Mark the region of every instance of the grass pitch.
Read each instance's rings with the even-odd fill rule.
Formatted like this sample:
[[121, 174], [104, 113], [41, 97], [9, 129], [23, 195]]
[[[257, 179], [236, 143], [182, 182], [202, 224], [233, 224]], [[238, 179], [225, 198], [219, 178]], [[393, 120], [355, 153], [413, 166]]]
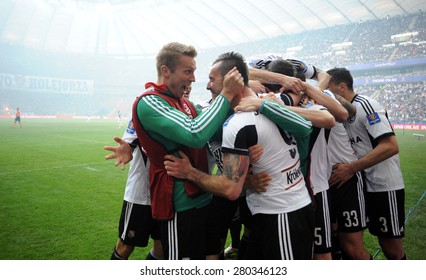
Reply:
[[[12, 128], [13, 119], [0, 119], [0, 260], [109, 260], [117, 238], [118, 224], [128, 168], [124, 171], [113, 165], [114, 161], [106, 161], [103, 157], [109, 153], [103, 150], [104, 145], [117, 145], [113, 140], [114, 136], [122, 137], [123, 131], [115, 120], [31, 119], [22, 118], [23, 128]], [[426, 139], [418, 140], [412, 136], [413, 131], [397, 131], [402, 169], [406, 186], [406, 211], [407, 219], [405, 244], [407, 255], [410, 259], [426, 260], [426, 215], [424, 214], [426, 199], [420, 200], [426, 191], [426, 176], [424, 170], [426, 166]], [[378, 259], [383, 259], [377, 241], [366, 232], [365, 242], [368, 249]], [[130, 259], [144, 259], [149, 248], [137, 248]]]

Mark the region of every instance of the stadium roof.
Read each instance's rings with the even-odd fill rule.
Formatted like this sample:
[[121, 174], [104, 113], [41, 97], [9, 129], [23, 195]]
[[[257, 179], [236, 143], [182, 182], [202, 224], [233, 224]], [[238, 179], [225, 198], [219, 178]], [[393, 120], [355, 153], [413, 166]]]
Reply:
[[130, 56], [142, 56], [155, 54], [167, 42], [178, 41], [193, 45], [200, 50], [243, 43], [337, 25], [384, 18], [388, 16], [403, 15], [426, 10], [426, 1], [422, 0], [219, 0], [208, 0], [1, 0], [0, 5], [0, 43], [23, 45], [54, 52], [65, 52], [91, 54]]

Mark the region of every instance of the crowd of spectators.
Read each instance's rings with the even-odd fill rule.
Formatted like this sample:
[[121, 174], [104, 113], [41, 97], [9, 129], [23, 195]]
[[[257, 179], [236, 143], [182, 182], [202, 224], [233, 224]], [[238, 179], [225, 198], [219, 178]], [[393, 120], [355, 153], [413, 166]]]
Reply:
[[[0, 73], [24, 75], [94, 80], [93, 94], [68, 96], [61, 94], [55, 95], [51, 93], [12, 92], [0, 87], [2, 98], [1, 107], [21, 107], [23, 111], [38, 114], [70, 114], [83, 116], [90, 115], [114, 115], [118, 109], [125, 113], [135, 98], [143, 88], [145, 82], [155, 80], [155, 57], [133, 58], [125, 58], [90, 56], [74, 54], [46, 53], [22, 46], [0, 45], [0, 50], [3, 54], [0, 65]], [[205, 86], [207, 79], [208, 67], [218, 54], [232, 50], [242, 53], [246, 57], [258, 54], [275, 53], [289, 57], [297, 58], [326, 70], [335, 67], [346, 67], [359, 64], [382, 63], [403, 59], [422, 58], [426, 57], [426, 12], [418, 13], [319, 29], [296, 34], [281, 36], [265, 40], [208, 50], [200, 49], [197, 59], [197, 80], [193, 87], [193, 92], [200, 96], [208, 96]], [[395, 121], [409, 118], [416, 121], [426, 121], [423, 113], [425, 89], [424, 83], [405, 84], [399, 83], [389, 83], [381, 85], [369, 85], [357, 86], [359, 93], [381, 92], [376, 96], [389, 108], [391, 119]], [[392, 75], [418, 75], [425, 66], [413, 67], [408, 74], [403, 70], [392, 70]], [[391, 35], [409, 33], [414, 34], [403, 42], [395, 42]], [[389, 75], [385, 68], [382, 73], [369, 74], [371, 78]], [[288, 53], [287, 48], [302, 46], [301, 50], [294, 53]], [[352, 42], [338, 51], [335, 45], [348, 42]], [[355, 79], [359, 73], [353, 73]], [[123, 107], [117, 108], [118, 104]]]
[[408, 122], [413, 123], [426, 122], [426, 116], [425, 110], [426, 106], [426, 82], [419, 82], [415, 83], [390, 83], [379, 85], [360, 85], [355, 87], [355, 92], [363, 95], [372, 96], [376, 99], [387, 109], [389, 118], [391, 122], [398, 123]]
[[[293, 55], [299, 58], [312, 62], [312, 64], [319, 65], [326, 69], [338, 66], [345, 66], [357, 64], [363, 64], [393, 60], [421, 57], [426, 56], [426, 12], [421, 11], [415, 14], [391, 17], [379, 20], [373, 20], [309, 31], [293, 35], [280, 36], [270, 40], [261, 42], [255, 42], [249, 46], [245, 45], [240, 48], [243, 53], [251, 52], [258, 53], [264, 53], [266, 52]], [[399, 42], [395, 41], [392, 37], [392, 35], [411, 33], [418, 35], [413, 35], [403, 41]], [[298, 47], [302, 47], [299, 52], [291, 53], [287, 52], [287, 48]], [[351, 43], [339, 49], [336, 45], [344, 43]]]

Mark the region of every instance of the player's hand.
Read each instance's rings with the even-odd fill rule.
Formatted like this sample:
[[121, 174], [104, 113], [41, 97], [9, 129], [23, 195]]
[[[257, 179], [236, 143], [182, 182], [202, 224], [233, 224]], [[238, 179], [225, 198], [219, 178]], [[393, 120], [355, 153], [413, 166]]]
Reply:
[[339, 188], [352, 177], [355, 173], [355, 172], [351, 164], [337, 163], [339, 164], [335, 164], [332, 168], [332, 174], [329, 179], [329, 186]]
[[272, 101], [283, 106], [285, 106], [285, 105], [281, 98], [278, 98], [276, 94], [272, 93], [270, 93], [266, 95], [262, 98], [270, 101]]
[[260, 81], [256, 80], [249, 80], [248, 84], [251, 89], [256, 93], [263, 93], [267, 92], [267, 90], [266, 88]]
[[280, 83], [282, 85], [282, 89], [281, 87], [280, 92], [284, 92], [286, 90], [290, 90], [295, 93], [299, 93], [305, 91], [306, 86], [303, 82], [303, 81], [297, 78], [288, 76], [282, 75]]
[[243, 112], [249, 112], [258, 111], [260, 108], [262, 104], [263, 100], [255, 96], [248, 96], [243, 98], [242, 98], [239, 103], [234, 109], [234, 112], [242, 111]]
[[129, 144], [120, 138], [118, 137], [114, 137], [114, 141], [118, 143], [119, 145], [114, 147], [112, 146], [104, 146], [104, 150], [111, 151], [112, 153], [106, 156], [105, 155], [105, 160], [116, 159], [115, 163], [113, 164], [116, 166], [121, 165], [121, 169], [124, 170], [125, 168], [125, 164], [126, 164], [131, 161], [133, 157], [132, 154], [132, 149]]
[[229, 71], [225, 76], [223, 82], [223, 86], [222, 95], [226, 97], [229, 101], [232, 101], [234, 97], [240, 94], [244, 89], [244, 83], [243, 78], [235, 66], [234, 68]]
[[263, 147], [258, 144], [255, 145], [248, 148], [249, 152], [249, 156], [251, 164], [252, 163], [256, 163], [259, 159], [263, 153], [264, 150]]
[[186, 179], [193, 168], [189, 159], [182, 151], [179, 151], [179, 156], [180, 154], [181, 158], [169, 154], [164, 157], [164, 164], [168, 175], [177, 178], [182, 179]]
[[254, 174], [248, 174], [244, 183], [244, 186], [247, 188], [257, 192], [265, 192], [267, 191], [267, 187], [272, 179], [267, 172], [260, 172], [262, 173]]

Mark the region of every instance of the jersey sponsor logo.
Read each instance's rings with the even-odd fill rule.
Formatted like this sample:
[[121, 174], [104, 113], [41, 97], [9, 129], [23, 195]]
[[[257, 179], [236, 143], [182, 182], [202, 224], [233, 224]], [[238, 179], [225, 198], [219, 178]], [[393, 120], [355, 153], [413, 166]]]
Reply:
[[367, 114], [367, 119], [370, 125], [373, 125], [378, 123], [382, 121], [381, 120], [377, 112], [374, 112], [372, 113], [368, 115]]
[[303, 180], [303, 176], [302, 172], [300, 168], [299, 161], [296, 162], [296, 163], [288, 168], [281, 171], [283, 173], [285, 173], [286, 179], [286, 183], [287, 187], [284, 189], [287, 190], [295, 186]]
[[133, 122], [134, 121], [130, 120], [126, 129], [126, 132], [130, 134], [135, 134], [135, 128], [133, 124]]
[[352, 146], [353, 143], [354, 144], [362, 142], [361, 138], [358, 136], [355, 138], [351, 138], [349, 139]]
[[295, 186], [296, 185], [303, 179], [301, 169], [299, 168], [300, 167], [289, 170], [287, 170], [286, 173], [287, 185], [290, 185], [284, 190], [287, 190]]

